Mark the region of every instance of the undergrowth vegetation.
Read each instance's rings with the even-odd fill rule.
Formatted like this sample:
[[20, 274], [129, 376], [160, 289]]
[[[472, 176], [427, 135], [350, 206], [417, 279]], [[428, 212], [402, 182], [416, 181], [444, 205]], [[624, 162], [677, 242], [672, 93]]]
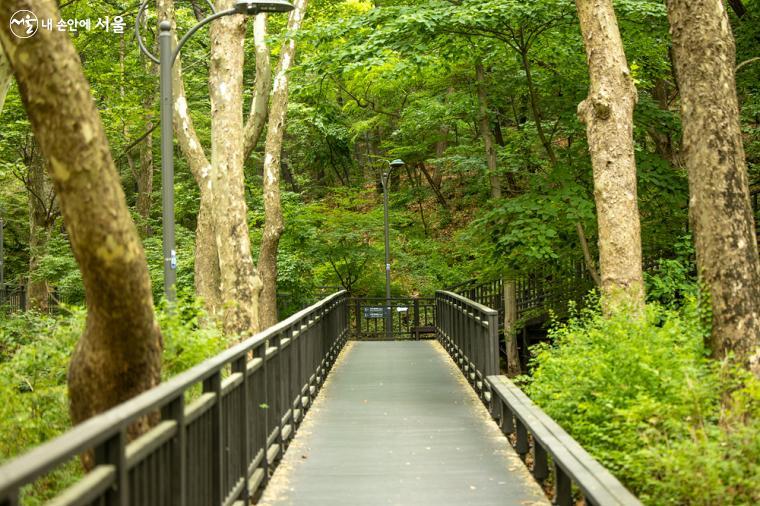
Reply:
[[682, 277], [683, 265], [672, 260], [659, 276], [650, 277], [650, 285], [656, 284], [659, 302], [649, 302], [643, 319], [622, 313], [605, 318], [596, 303], [576, 312], [566, 323], [557, 324], [549, 331], [550, 343], [537, 344], [532, 351], [532, 375], [522, 379], [530, 396], [600, 462], [607, 467], [648, 505], [751, 505], [760, 503], [760, 382], [745, 371], [711, 359], [705, 344], [710, 329], [701, 322], [710, 321], [699, 301], [699, 291]]
[[[65, 315], [54, 317], [33, 312], [22, 313], [8, 318], [0, 318], [0, 426], [0, 463], [60, 434], [71, 427], [69, 415], [66, 383], [69, 360], [85, 325], [86, 313], [82, 307], [68, 307]], [[185, 297], [179, 302], [177, 311], [159, 310], [158, 317], [162, 332], [164, 348], [162, 375], [165, 380], [224, 350], [228, 344], [221, 331], [207, 321], [199, 302]], [[24, 504], [39, 504], [73, 482], [82, 473], [78, 462], [72, 461], [39, 481], [25, 491]]]

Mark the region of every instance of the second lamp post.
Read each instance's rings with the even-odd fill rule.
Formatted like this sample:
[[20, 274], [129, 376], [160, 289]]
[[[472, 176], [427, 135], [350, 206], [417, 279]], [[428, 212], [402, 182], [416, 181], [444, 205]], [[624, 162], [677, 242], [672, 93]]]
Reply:
[[386, 338], [392, 338], [392, 333], [393, 319], [391, 309], [390, 266], [389, 222], [388, 199], [388, 190], [390, 174], [394, 168], [400, 168], [406, 164], [402, 159], [397, 159], [390, 162], [388, 171], [383, 173], [382, 178], [384, 209], [384, 229], [385, 251], [385, 266], [386, 288], [385, 323]]

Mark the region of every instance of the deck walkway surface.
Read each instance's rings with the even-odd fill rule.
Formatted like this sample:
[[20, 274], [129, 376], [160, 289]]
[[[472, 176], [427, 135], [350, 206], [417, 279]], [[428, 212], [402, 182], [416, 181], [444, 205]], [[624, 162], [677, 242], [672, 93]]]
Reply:
[[545, 496], [464, 378], [441, 346], [435, 341], [407, 342], [348, 342], [261, 498], [259, 505], [275, 506], [288, 505], [304, 506], [437, 505], [549, 505]]

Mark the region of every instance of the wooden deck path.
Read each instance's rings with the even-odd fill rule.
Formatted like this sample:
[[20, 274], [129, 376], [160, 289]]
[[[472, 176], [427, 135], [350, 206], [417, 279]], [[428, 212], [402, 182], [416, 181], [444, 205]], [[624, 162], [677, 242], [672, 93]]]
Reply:
[[544, 494], [444, 350], [436, 341], [407, 342], [348, 342], [259, 502], [264, 505], [329, 505], [333, 506], [404, 505], [549, 505]]

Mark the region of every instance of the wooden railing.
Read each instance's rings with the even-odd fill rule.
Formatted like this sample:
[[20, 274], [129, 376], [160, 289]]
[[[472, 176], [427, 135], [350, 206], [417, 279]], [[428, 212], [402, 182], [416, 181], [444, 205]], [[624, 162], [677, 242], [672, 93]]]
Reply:
[[[92, 451], [95, 465], [91, 471], [55, 499], [55, 504], [140, 505], [244, 505], [265, 484], [270, 472], [310, 405], [344, 343], [349, 330], [347, 292], [335, 294], [129, 401], [88, 420], [55, 439], [0, 467], [0, 506], [13, 506], [20, 503], [22, 488], [85, 452]], [[132, 442], [127, 442], [127, 428], [142, 417], [160, 415], [160, 421], [151, 430]], [[193, 399], [195, 386], [201, 386]]]
[[[436, 294], [438, 338], [487, 407], [505, 435], [514, 441], [513, 446], [525, 463], [530, 460], [526, 458], [530, 453], [534, 478], [543, 485], [548, 479], [552, 478], [554, 503], [560, 506], [569, 506], [577, 504], [572, 484], [577, 486], [578, 494], [584, 498], [586, 505], [605, 506], [621, 505], [640, 506], [640, 501], [623, 486], [613, 475], [591, 456], [564, 430], [528, 399], [526, 395], [505, 376], [498, 375], [498, 336], [495, 331], [497, 311], [457, 294], [443, 291]], [[553, 464], [549, 466], [549, 455]]]

